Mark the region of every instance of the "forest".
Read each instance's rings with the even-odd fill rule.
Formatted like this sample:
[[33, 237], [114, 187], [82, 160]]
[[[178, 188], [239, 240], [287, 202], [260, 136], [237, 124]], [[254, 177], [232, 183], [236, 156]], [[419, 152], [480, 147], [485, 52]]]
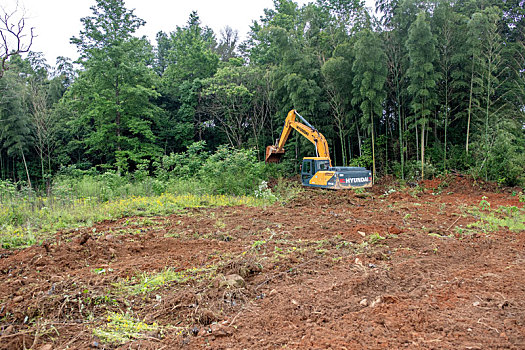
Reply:
[[[53, 66], [39, 52], [15, 53], [14, 48], [2, 47], [0, 89], [0, 179], [38, 189], [49, 188], [58, 175], [114, 173], [119, 176], [157, 176], [173, 171], [190, 177], [200, 165], [195, 162], [217, 152], [224, 154], [240, 152], [255, 163], [264, 161], [264, 149], [279, 137], [287, 111], [294, 108], [327, 137], [334, 165], [363, 166], [373, 170], [376, 179], [390, 174], [399, 179], [424, 179], [451, 172], [467, 174], [504, 185], [523, 185], [525, 181], [525, 8], [524, 0], [377, 0], [375, 9], [366, 8], [361, 0], [319, 0], [300, 6], [292, 0], [274, 0], [274, 8], [265, 9], [242, 42], [237, 31], [227, 26], [218, 34], [202, 23], [197, 12], [190, 13], [187, 22], [168, 32], [159, 32], [154, 43], [134, 34], [145, 22], [121, 0], [94, 0], [91, 15], [80, 19], [83, 29], [69, 41], [78, 48], [79, 60], [59, 56]], [[314, 147], [297, 134], [288, 141], [283, 173], [291, 175], [299, 171], [300, 158], [313, 155]], [[8, 18], [4, 16], [2, 35], [8, 35]], [[194, 168], [188, 165], [188, 152], [193, 154]]]
[[[80, 19], [83, 28], [69, 40], [78, 50], [79, 58], [58, 57], [53, 65], [41, 53], [31, 51], [32, 42], [41, 40], [30, 19], [0, 12], [0, 349], [394, 349], [525, 349], [525, 38], [525, 0], [377, 0], [373, 9], [360, 0], [316, 0], [302, 6], [292, 0], [274, 0], [244, 35], [229, 26], [216, 33], [193, 12], [184, 15], [187, 21], [151, 39], [136, 34], [147, 23], [122, 0], [92, 0], [91, 14]], [[333, 165], [366, 167], [374, 177], [373, 186], [336, 190], [301, 186], [298, 175], [302, 158], [315, 155], [314, 146], [298, 133], [291, 133], [281, 164], [265, 164], [265, 147], [276, 142], [289, 110], [294, 109], [326, 136]]]

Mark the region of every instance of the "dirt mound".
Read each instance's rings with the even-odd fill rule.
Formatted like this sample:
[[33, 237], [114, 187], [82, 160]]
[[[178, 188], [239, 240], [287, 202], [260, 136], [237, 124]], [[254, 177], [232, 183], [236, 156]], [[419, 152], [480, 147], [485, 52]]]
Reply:
[[523, 207], [517, 195], [461, 177], [451, 177], [399, 188], [388, 182], [366, 191], [335, 191], [308, 189], [285, 206], [278, 204], [264, 208], [237, 207], [191, 210], [165, 217], [134, 217], [100, 223], [92, 227], [61, 232], [41, 245], [18, 251], [0, 251], [0, 348], [11, 349], [119, 348], [152, 349], [168, 348], [259, 349], [285, 347], [295, 349], [430, 348], [443, 349], [525, 348], [525, 342], [525, 266], [525, 232], [506, 226], [486, 226], [477, 209], [481, 200], [487, 201], [493, 210], [501, 205]]

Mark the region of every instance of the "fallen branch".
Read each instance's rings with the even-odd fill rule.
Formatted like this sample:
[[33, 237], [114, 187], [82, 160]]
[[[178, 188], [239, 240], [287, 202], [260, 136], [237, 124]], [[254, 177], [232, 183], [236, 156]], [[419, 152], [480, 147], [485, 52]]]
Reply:
[[461, 217], [462, 216], [458, 216], [458, 218], [450, 225], [446, 231], [449, 231], [452, 227], [453, 226], [454, 226]]

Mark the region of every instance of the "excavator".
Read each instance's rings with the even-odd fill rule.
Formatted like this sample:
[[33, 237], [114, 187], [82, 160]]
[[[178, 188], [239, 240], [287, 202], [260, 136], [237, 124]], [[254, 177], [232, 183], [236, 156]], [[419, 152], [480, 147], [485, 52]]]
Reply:
[[[304, 157], [301, 168], [301, 180], [303, 185], [307, 186], [332, 189], [344, 189], [372, 187], [372, 175], [370, 171], [362, 167], [333, 167], [330, 159], [328, 144], [324, 136], [298, 113], [293, 108], [288, 114], [285, 120], [284, 126], [279, 139], [277, 139], [275, 145], [266, 146], [266, 155], [265, 159], [267, 163], [279, 163], [285, 152], [284, 146], [293, 128], [315, 145], [316, 157]], [[299, 118], [300, 121], [295, 120]]]

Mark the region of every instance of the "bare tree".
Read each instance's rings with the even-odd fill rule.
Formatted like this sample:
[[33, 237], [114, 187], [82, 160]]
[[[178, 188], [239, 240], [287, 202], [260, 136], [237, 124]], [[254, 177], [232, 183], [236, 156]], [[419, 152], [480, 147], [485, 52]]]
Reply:
[[27, 34], [25, 19], [25, 11], [22, 11], [22, 15], [18, 17], [19, 7], [17, 3], [14, 11], [9, 12], [2, 8], [0, 14], [0, 77], [1, 79], [8, 68], [7, 61], [10, 56], [28, 52], [32, 45], [34, 37], [34, 27], [29, 28], [31, 33]]
[[238, 31], [233, 29], [229, 26], [227, 26], [220, 31], [221, 37], [219, 44], [216, 50], [222, 61], [226, 62], [231, 58], [236, 56], [235, 52], [237, 48], [238, 40], [239, 40]]

